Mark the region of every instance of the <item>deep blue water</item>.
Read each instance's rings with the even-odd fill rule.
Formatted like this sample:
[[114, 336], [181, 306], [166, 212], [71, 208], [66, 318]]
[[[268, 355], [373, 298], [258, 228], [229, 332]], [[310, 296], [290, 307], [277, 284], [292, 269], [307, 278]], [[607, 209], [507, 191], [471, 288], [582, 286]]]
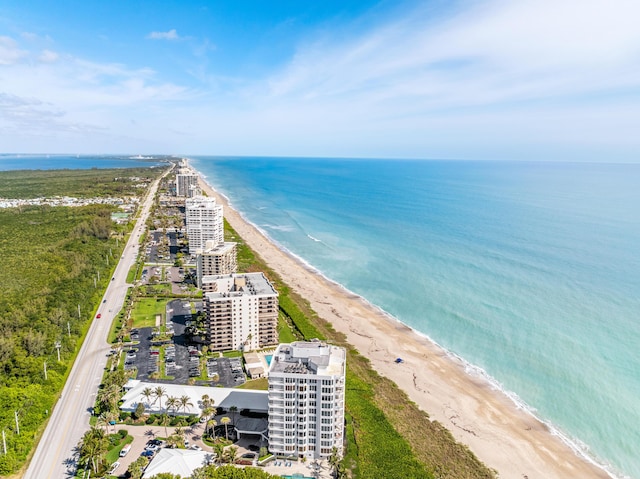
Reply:
[[0, 154], [0, 170], [17, 170], [28, 169], [39, 170], [62, 169], [118, 168], [146, 167], [156, 164], [160, 164], [160, 162], [155, 162], [143, 161], [133, 158], [135, 155], [118, 156], [110, 155], [64, 155], [60, 154], [42, 155], [20, 154]]
[[322, 272], [481, 369], [539, 416], [587, 449], [590, 455], [631, 477], [640, 478], [640, 258], [640, 165], [616, 164], [305, 159], [196, 157], [192, 164], [250, 220], [281, 245]]

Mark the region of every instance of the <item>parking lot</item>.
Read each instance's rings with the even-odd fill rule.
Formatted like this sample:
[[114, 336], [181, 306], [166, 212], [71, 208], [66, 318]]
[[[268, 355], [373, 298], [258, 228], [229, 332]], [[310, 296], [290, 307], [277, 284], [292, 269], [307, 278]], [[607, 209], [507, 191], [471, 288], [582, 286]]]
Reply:
[[[189, 342], [186, 330], [192, 326], [193, 318], [190, 302], [177, 299], [168, 303], [166, 327], [168, 331], [173, 331], [173, 341], [160, 345], [154, 343], [153, 332], [155, 328], [141, 328], [132, 330], [131, 339], [139, 343], [124, 350], [126, 370], [137, 368], [138, 372], [137, 379], [145, 381], [155, 381], [150, 375], [160, 372], [160, 347], [164, 348], [165, 375], [174, 379], [162, 379], [162, 382], [182, 384], [188, 384], [191, 377], [198, 377], [202, 374], [201, 366], [206, 368], [207, 381], [198, 380], [198, 384], [208, 384], [213, 386], [234, 387], [245, 383], [245, 377], [240, 358], [209, 358], [202, 364], [201, 359], [201, 351], [202, 345]], [[197, 302], [196, 307], [201, 307], [201, 303]]]

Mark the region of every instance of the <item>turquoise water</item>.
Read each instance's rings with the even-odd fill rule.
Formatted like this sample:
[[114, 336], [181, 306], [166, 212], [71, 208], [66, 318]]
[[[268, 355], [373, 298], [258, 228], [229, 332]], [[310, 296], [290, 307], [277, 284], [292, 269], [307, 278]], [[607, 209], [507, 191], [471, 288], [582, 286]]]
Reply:
[[606, 164], [306, 159], [196, 157], [193, 163], [214, 187], [229, 197], [234, 207], [279, 244], [325, 274], [469, 362], [471, 372], [487, 374], [514, 399], [568, 437], [588, 455], [610, 466], [619, 476], [640, 477], [640, 356], [636, 350], [640, 342], [640, 187], [640, 165]]
[[267, 361], [268, 366], [270, 366], [272, 359], [273, 355], [265, 355], [266, 363]]

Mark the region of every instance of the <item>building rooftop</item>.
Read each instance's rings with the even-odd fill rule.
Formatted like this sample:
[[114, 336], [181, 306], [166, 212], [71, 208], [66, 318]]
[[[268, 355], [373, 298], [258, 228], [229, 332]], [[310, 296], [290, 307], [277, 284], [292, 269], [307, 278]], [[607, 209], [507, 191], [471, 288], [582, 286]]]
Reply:
[[228, 252], [234, 248], [238, 243], [232, 242], [217, 243], [212, 240], [207, 240], [204, 248], [201, 254], [224, 254]]
[[159, 404], [153, 397], [148, 401], [141, 393], [147, 387], [154, 389], [160, 386], [165, 389], [165, 396], [163, 400], [163, 407], [166, 401], [166, 397], [181, 397], [185, 395], [189, 396], [193, 407], [189, 407], [184, 411], [177, 411], [178, 414], [200, 414], [202, 396], [207, 395], [214, 401], [214, 407], [227, 409], [234, 405], [238, 410], [247, 409], [258, 412], [268, 412], [268, 392], [264, 391], [214, 387], [142, 382], [138, 381], [132, 388], [128, 382], [125, 386], [126, 393], [122, 398], [123, 402], [120, 409], [124, 411], [135, 411], [137, 405], [141, 402], [147, 406], [147, 412], [154, 413], [162, 412]]
[[144, 473], [143, 478], [149, 478], [162, 473], [170, 473], [183, 478], [190, 478], [195, 469], [202, 467], [213, 461], [214, 457], [211, 452], [192, 450], [161, 448], [146, 468]]
[[337, 375], [343, 375], [345, 371], [346, 355], [345, 349], [316, 340], [308, 342], [300, 341], [289, 344], [281, 344], [274, 354], [270, 365], [269, 374], [274, 373], [286, 373], [303, 374], [326, 375], [330, 376]]
[[211, 299], [215, 299], [223, 297], [238, 296], [243, 294], [256, 295], [277, 295], [278, 293], [273, 286], [262, 273], [247, 273], [243, 274], [215, 275], [204, 276], [201, 283], [216, 283], [218, 291], [206, 293], [205, 296]]

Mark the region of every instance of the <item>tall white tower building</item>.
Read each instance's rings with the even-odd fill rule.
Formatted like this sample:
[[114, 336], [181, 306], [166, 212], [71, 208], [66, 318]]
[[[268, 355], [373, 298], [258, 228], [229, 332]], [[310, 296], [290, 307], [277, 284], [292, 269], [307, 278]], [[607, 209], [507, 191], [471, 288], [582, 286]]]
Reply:
[[318, 459], [330, 457], [335, 446], [340, 456], [343, 452], [346, 355], [345, 349], [318, 341], [281, 344], [273, 355], [270, 366], [268, 379], [269, 385], [269, 451], [275, 454], [293, 455], [310, 459]]
[[195, 197], [186, 199], [185, 204], [186, 232], [189, 245], [189, 253], [193, 255], [202, 252], [206, 245], [207, 241], [211, 241], [215, 244], [220, 244], [224, 242], [223, 212], [223, 206], [217, 204], [215, 198], [202, 196]]

